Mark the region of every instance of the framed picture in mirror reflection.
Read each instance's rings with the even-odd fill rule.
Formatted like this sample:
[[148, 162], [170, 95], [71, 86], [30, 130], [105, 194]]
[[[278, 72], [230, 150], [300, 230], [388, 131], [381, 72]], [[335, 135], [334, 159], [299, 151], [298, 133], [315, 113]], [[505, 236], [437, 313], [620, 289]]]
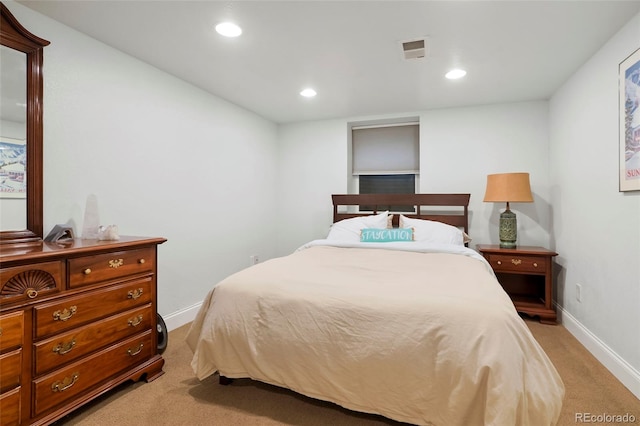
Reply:
[[26, 179], [26, 139], [17, 139], [0, 136], [0, 198], [13, 198], [22, 199], [26, 198], [26, 190], [27, 186]]

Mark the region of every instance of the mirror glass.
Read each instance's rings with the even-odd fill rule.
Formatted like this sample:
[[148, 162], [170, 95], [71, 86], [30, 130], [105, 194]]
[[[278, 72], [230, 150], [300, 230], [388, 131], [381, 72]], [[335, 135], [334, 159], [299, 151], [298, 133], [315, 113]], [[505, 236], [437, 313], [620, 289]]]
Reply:
[[22, 230], [27, 228], [27, 211], [26, 196], [27, 184], [26, 166], [27, 162], [26, 141], [26, 133], [27, 83], [26, 54], [22, 52], [0, 45], [0, 213], [0, 231]]

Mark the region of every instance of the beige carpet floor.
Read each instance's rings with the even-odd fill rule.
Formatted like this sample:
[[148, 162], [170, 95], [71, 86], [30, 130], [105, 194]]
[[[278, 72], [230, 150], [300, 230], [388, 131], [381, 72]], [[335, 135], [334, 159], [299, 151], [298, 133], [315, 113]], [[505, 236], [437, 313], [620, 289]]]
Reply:
[[[317, 426], [363, 426], [386, 425], [397, 426], [401, 424], [378, 416], [356, 413], [331, 404], [305, 397], [287, 390], [249, 380], [238, 380], [229, 386], [219, 386], [216, 375], [201, 382], [195, 379], [190, 368], [191, 353], [184, 340], [189, 324], [170, 332], [168, 347], [165, 353], [165, 374], [153, 382], [127, 383], [59, 421], [55, 425], [108, 425], [129, 426], [164, 425], [209, 425], [224, 426], [247, 425], [267, 426], [278, 425]], [[566, 386], [566, 394], [559, 426], [580, 424], [576, 416], [617, 415], [628, 414], [635, 417], [635, 424], [640, 424], [640, 401], [618, 381], [562, 326], [550, 326], [527, 320], [528, 325], [558, 370]], [[617, 424], [611, 421], [591, 424]]]

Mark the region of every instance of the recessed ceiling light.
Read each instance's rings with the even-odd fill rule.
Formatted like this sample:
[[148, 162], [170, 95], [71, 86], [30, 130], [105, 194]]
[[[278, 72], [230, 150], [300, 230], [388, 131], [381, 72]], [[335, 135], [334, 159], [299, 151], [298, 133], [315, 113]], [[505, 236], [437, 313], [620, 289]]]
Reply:
[[463, 77], [466, 75], [466, 71], [461, 69], [453, 69], [446, 74], [445, 77], [449, 79], [458, 79]]
[[228, 22], [219, 23], [215, 28], [218, 33], [226, 37], [236, 37], [242, 34], [242, 29], [234, 23]]
[[300, 93], [301, 96], [308, 97], [308, 98], [316, 96], [316, 94], [317, 94], [315, 90], [311, 88], [307, 88], [303, 90]]

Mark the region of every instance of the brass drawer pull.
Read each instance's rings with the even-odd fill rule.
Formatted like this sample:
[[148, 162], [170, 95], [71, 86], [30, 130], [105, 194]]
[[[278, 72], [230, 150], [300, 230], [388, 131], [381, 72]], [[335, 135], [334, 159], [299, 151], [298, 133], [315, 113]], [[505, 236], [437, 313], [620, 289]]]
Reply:
[[71, 341], [65, 344], [66, 343], [60, 343], [55, 347], [53, 348], [53, 352], [58, 354], [59, 355], [63, 355], [68, 353], [73, 349], [76, 344], [76, 340], [72, 339]]
[[138, 298], [143, 294], [143, 290], [142, 288], [138, 288], [138, 289], [128, 291], [127, 297], [128, 299], [132, 299], [134, 300]]
[[53, 319], [55, 320], [66, 321], [72, 317], [77, 311], [77, 307], [76, 306], [72, 306], [68, 309], [66, 308], [62, 310], [63, 311], [58, 310], [53, 313]]
[[51, 387], [53, 392], [61, 392], [66, 390], [73, 386], [77, 381], [79, 377], [79, 372], [78, 374], [77, 372], [73, 374], [71, 378], [67, 377], [65, 377], [63, 381], [57, 381], [53, 383]]
[[112, 260], [108, 260], [110, 261], [108, 263], [110, 268], [112, 268], [116, 269], [124, 264], [124, 263], [123, 259], [116, 259]]
[[131, 326], [135, 327], [139, 325], [142, 321], [143, 319], [143, 315], [139, 315], [137, 316], [128, 320], [128, 325]]
[[33, 299], [37, 297], [38, 295], [38, 291], [32, 288], [30, 288], [26, 290], [26, 294], [28, 298]]
[[133, 356], [137, 355], [141, 352], [144, 345], [142, 344], [144, 343], [140, 343], [136, 348], [129, 348], [127, 351], [128, 355]]
[[142, 258], [138, 260], [139, 265], [140, 264], [144, 264], [146, 262], [144, 258]]
[[93, 271], [89, 268], [85, 268], [87, 269], [83, 270], [83, 274], [86, 275], [88, 275]]
[[511, 259], [511, 263], [516, 266], [521, 264], [522, 262], [522, 260], [520, 259]]
[[537, 268], [538, 266], [539, 265], [535, 262], [534, 261], [533, 266]]
[[498, 265], [502, 265], [502, 263], [499, 259], [497, 262]]

